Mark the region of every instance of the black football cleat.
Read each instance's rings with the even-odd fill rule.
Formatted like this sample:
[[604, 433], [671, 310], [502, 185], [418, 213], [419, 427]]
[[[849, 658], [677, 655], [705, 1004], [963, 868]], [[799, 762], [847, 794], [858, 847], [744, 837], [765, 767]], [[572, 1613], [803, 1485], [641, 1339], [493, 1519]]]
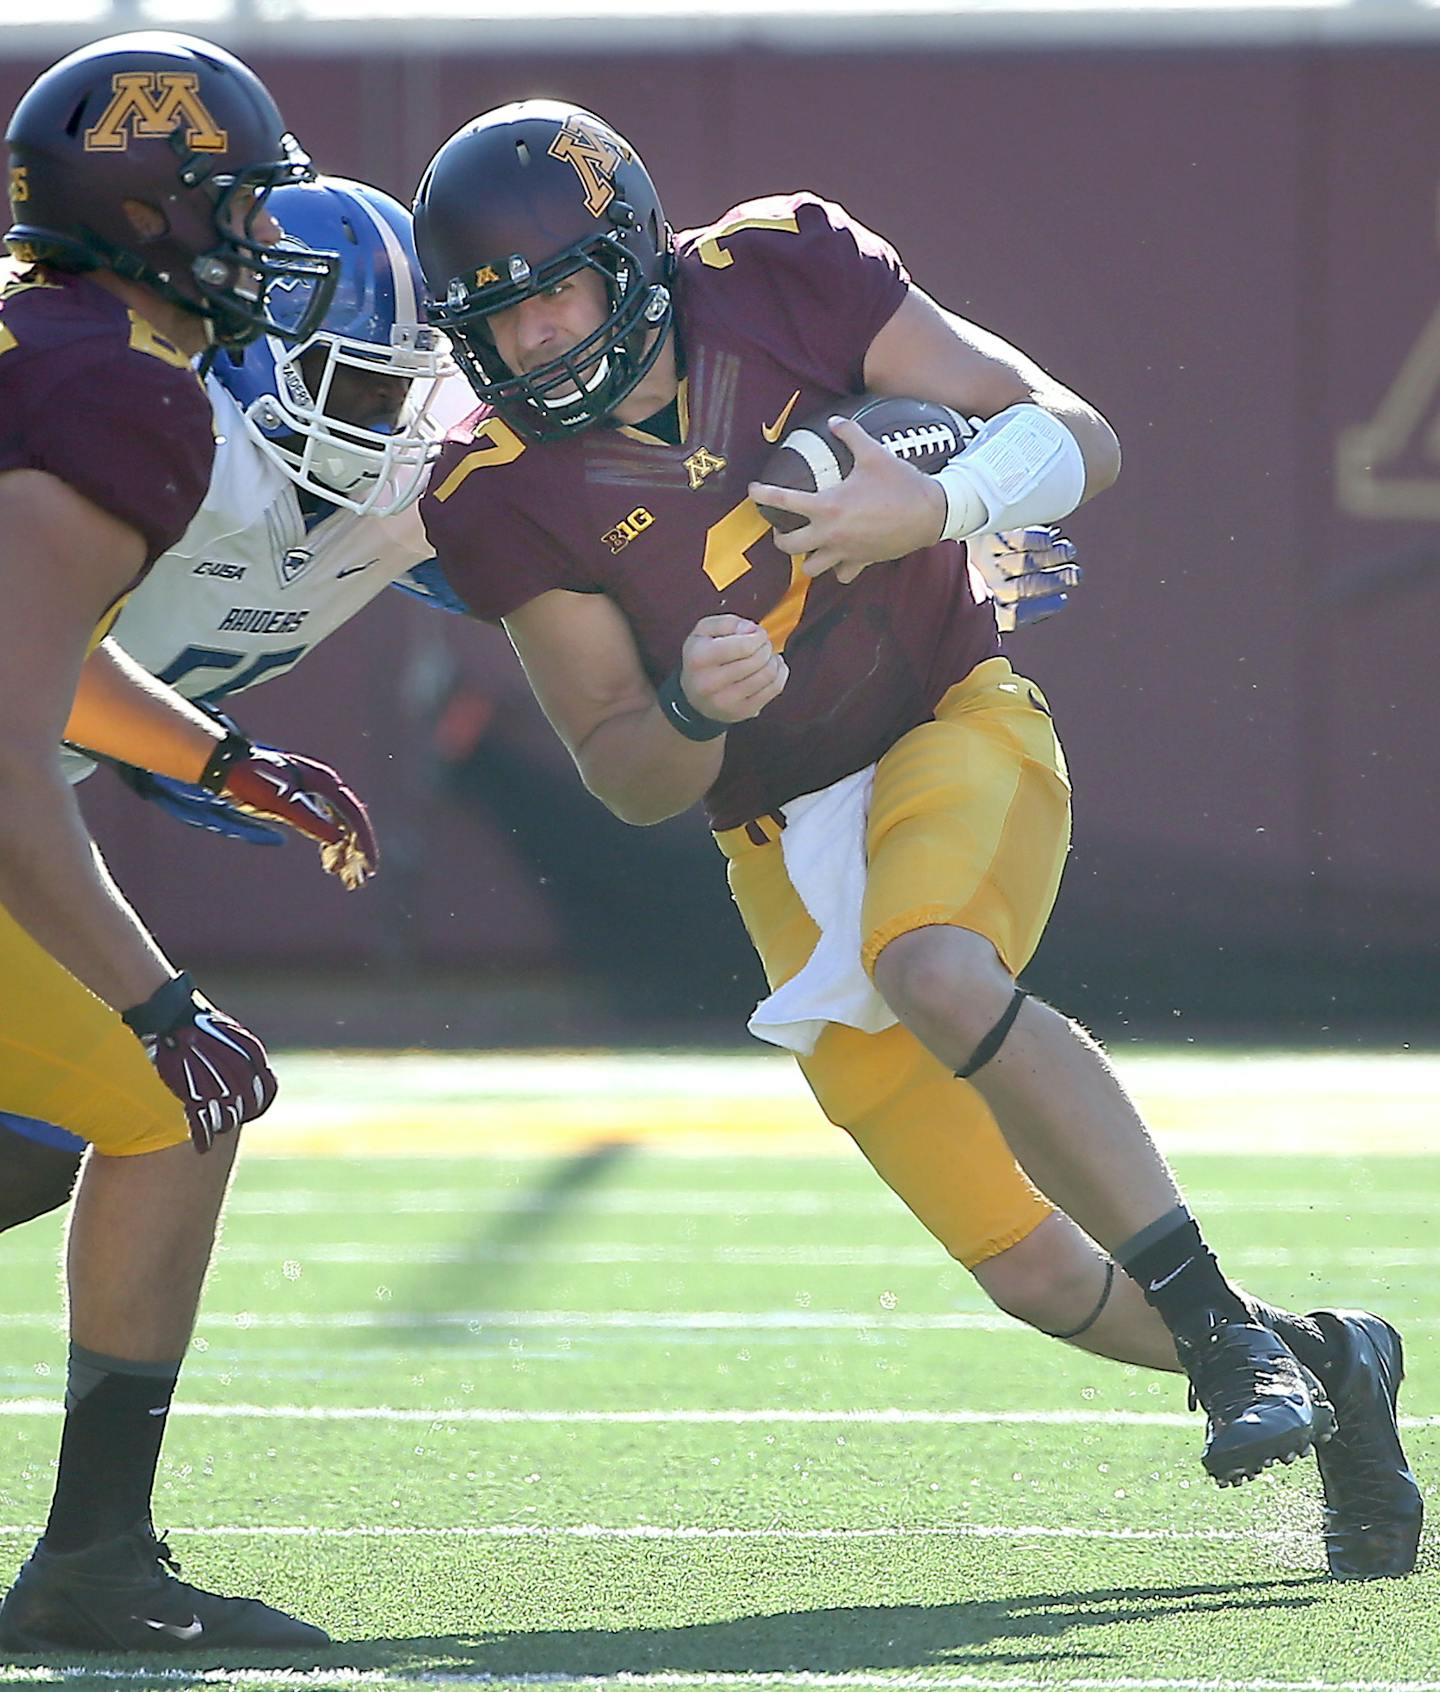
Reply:
[[1356, 1311], [1324, 1310], [1310, 1313], [1323, 1332], [1336, 1363], [1326, 1368], [1327, 1380], [1339, 1424], [1334, 1438], [1316, 1451], [1325, 1500], [1324, 1539], [1329, 1570], [1337, 1578], [1358, 1579], [1402, 1576], [1414, 1570], [1424, 1516], [1423, 1494], [1405, 1458], [1398, 1430], [1397, 1399], [1404, 1372], [1402, 1339], [1396, 1330], [1376, 1315]]
[[326, 1632], [253, 1599], [223, 1597], [182, 1582], [168, 1547], [146, 1522], [125, 1533], [74, 1553], [53, 1553], [38, 1544], [0, 1605], [0, 1651], [15, 1655], [87, 1652], [162, 1654], [246, 1650], [289, 1653], [306, 1659], [330, 1645]]
[[1262, 1325], [1218, 1317], [1196, 1335], [1175, 1336], [1177, 1356], [1190, 1381], [1190, 1407], [1204, 1407], [1208, 1421], [1201, 1463], [1221, 1486], [1241, 1484], [1275, 1462], [1291, 1463], [1333, 1435], [1336, 1417], [1316, 1377], [1299, 1362], [1280, 1338]]

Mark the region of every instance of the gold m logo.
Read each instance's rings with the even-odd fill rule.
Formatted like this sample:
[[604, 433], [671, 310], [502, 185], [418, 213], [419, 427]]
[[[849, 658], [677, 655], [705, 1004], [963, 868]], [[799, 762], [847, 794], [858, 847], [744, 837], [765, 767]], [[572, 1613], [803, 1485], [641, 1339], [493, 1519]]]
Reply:
[[12, 204], [17, 205], [29, 200], [27, 166], [11, 166], [9, 173], [9, 197]]
[[728, 461], [725, 457], [714, 454], [706, 447], [702, 446], [683, 461], [691, 490], [699, 489], [708, 476], [725, 469]]
[[475, 270], [474, 286], [478, 288], [497, 283], [500, 279], [498, 274], [492, 266], [487, 265]]
[[575, 170], [585, 191], [585, 203], [592, 216], [599, 217], [615, 196], [614, 173], [622, 159], [631, 156], [614, 138], [579, 119], [573, 118], [566, 123], [548, 149], [549, 156], [568, 162]]
[[184, 123], [187, 145], [199, 151], [221, 152], [228, 146], [228, 133], [219, 128], [199, 96], [196, 72], [139, 72], [119, 72], [112, 77], [113, 98], [97, 123], [85, 132], [85, 150], [102, 151], [126, 150], [132, 139], [165, 139]]

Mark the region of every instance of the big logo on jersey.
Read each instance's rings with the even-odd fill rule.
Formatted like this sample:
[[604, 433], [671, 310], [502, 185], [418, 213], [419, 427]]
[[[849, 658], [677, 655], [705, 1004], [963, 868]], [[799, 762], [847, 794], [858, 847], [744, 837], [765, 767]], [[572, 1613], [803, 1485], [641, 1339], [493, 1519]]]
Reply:
[[218, 126], [199, 96], [197, 73], [173, 71], [156, 72], [117, 72], [112, 78], [113, 97], [97, 123], [85, 132], [85, 150], [102, 151], [125, 150], [133, 139], [167, 139], [183, 122], [188, 146], [200, 151], [224, 151], [228, 145], [228, 132]]
[[585, 191], [585, 205], [592, 215], [598, 219], [615, 196], [614, 173], [624, 155], [614, 139], [574, 116], [565, 124], [547, 150], [550, 156], [568, 162], [575, 170]]

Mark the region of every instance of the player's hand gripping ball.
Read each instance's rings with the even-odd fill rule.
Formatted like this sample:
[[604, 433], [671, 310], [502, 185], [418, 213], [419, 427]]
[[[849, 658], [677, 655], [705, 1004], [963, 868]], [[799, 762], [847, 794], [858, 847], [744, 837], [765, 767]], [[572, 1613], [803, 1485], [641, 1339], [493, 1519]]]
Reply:
[[[928, 401], [886, 396], [863, 395], [829, 408], [824, 414], [792, 428], [767, 460], [757, 480], [765, 484], [811, 494], [834, 487], [850, 474], [855, 458], [850, 448], [829, 428], [829, 417], [848, 417], [894, 457], [929, 475], [944, 467], [974, 432], [969, 423], [948, 408]], [[804, 515], [761, 503], [758, 509], [779, 533], [787, 533], [807, 521]]]
[[[900, 556], [933, 543], [943, 518], [943, 495], [931, 506], [911, 475], [895, 473], [900, 465], [930, 476], [948, 464], [974, 432], [967, 420], [943, 405], [905, 397], [861, 395], [791, 429], [765, 463], [752, 496], [761, 515], [772, 524], [782, 550], [807, 552], [804, 568], [812, 576], [833, 568], [839, 581], [849, 582], [871, 563]], [[853, 477], [849, 498], [838, 500], [826, 497]], [[796, 495], [782, 504], [765, 497], [770, 489]], [[845, 420], [832, 429], [831, 419]]]

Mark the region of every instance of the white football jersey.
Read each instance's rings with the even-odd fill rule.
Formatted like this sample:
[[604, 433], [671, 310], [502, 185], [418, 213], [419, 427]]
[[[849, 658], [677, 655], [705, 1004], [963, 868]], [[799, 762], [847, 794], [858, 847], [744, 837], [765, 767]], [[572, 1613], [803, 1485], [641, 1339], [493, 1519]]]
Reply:
[[294, 667], [310, 648], [334, 632], [396, 578], [432, 556], [416, 505], [390, 518], [364, 517], [333, 508], [307, 524], [297, 490], [252, 440], [237, 404], [213, 376], [206, 383], [214, 412], [217, 446], [210, 488], [200, 511], [175, 547], [162, 556], [125, 605], [111, 635], [140, 665], [187, 697], [216, 702]]
[[[223, 707], [227, 697], [287, 671], [398, 578], [431, 603], [444, 604], [431, 583], [408, 576], [414, 566], [433, 559], [416, 504], [392, 517], [378, 518], [332, 508], [307, 525], [297, 489], [251, 439], [237, 402], [213, 376], [206, 379], [217, 439], [210, 487], [200, 510], [176, 546], [161, 557], [125, 605], [110, 634], [140, 665], [187, 697]], [[444, 383], [431, 408], [444, 427], [474, 409], [476, 401], [458, 375]], [[64, 747], [61, 764], [72, 783], [92, 773], [95, 764], [79, 753]]]

